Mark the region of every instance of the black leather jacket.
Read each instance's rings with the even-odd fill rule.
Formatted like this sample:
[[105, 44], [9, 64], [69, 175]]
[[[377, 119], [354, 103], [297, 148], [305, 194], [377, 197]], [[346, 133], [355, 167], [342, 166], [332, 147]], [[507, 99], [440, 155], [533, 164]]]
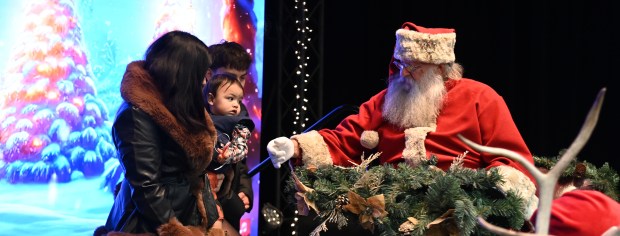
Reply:
[[[156, 232], [158, 227], [169, 222], [174, 218], [184, 225], [200, 226], [209, 228], [218, 217], [214, 198], [205, 175], [206, 168], [210, 161], [216, 133], [210, 118], [206, 120], [210, 129], [193, 135], [180, 126], [167, 110], [151, 87], [144, 85], [149, 82], [150, 77], [135, 62], [129, 65], [121, 86], [121, 94], [126, 102], [120, 107], [112, 129], [112, 136], [117, 149], [119, 159], [125, 171], [125, 177], [108, 217], [105, 228], [109, 231], [118, 231], [135, 233]], [[200, 209], [206, 209], [207, 226], [202, 223], [203, 216]]]

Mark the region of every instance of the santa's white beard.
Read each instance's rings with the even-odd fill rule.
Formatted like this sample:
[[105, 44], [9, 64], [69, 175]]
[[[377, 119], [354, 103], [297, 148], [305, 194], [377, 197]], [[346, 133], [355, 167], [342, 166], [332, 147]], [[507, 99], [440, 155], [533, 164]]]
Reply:
[[439, 74], [437, 68], [429, 68], [423, 76], [417, 80], [406, 77], [402, 77], [394, 78], [389, 84], [383, 108], [383, 118], [389, 122], [402, 128], [427, 127], [434, 126], [442, 105], [446, 90], [443, 79]]

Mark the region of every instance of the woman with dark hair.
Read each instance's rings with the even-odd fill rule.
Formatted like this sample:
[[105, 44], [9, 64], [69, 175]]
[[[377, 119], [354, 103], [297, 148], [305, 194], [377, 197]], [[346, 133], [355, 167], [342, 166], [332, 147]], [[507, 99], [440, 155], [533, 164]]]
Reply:
[[115, 234], [168, 235], [223, 235], [214, 197], [205, 174], [212, 157], [216, 136], [216, 132], [212, 121], [205, 110], [201, 94], [202, 81], [211, 63], [211, 59], [206, 45], [196, 37], [188, 33], [180, 31], [172, 31], [163, 35], [152, 43], [146, 52], [144, 61], [129, 62], [121, 83], [121, 95], [124, 101], [117, 113], [112, 130], [113, 139], [117, 149], [118, 157], [124, 170], [124, 178], [105, 225], [96, 230], [95, 235]]

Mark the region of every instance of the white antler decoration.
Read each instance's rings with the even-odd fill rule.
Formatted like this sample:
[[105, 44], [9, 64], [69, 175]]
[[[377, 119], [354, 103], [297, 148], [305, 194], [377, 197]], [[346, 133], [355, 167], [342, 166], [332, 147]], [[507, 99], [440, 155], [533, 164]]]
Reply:
[[[595, 101], [589, 112], [584, 124], [581, 129], [578, 135], [566, 152], [562, 156], [555, 166], [546, 174], [541, 172], [531, 163], [526, 161], [524, 157], [512, 151], [500, 148], [483, 146], [475, 143], [465, 138], [459, 134], [458, 137], [468, 145], [478, 151], [507, 157], [519, 163], [527, 169], [537, 181], [539, 190], [539, 198], [538, 212], [535, 227], [536, 235], [547, 235], [549, 231], [550, 214], [554, 191], [555, 186], [561, 174], [587, 142], [590, 137], [597, 122], [606, 90], [606, 88], [602, 88], [599, 92]], [[491, 224], [479, 217], [479, 223], [485, 228], [494, 233], [501, 235], [531, 235], [533, 234], [516, 232], [501, 228]]]

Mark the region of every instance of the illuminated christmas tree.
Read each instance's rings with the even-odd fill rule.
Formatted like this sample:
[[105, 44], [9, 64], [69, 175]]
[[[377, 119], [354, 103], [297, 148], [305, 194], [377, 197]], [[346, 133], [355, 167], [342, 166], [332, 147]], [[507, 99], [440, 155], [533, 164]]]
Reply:
[[191, 33], [194, 33], [195, 24], [196, 20], [196, 13], [194, 9], [191, 1], [183, 0], [166, 0], [163, 5], [162, 9], [163, 11], [156, 23], [156, 27], [155, 32], [153, 39], [154, 40], [166, 33], [175, 30], [179, 30]]
[[75, 11], [75, 3], [71, 0], [38, 0], [28, 5], [25, 12], [27, 21], [24, 26], [20, 44], [16, 46], [11, 59], [2, 78], [0, 97], [0, 177], [11, 183], [47, 182], [53, 179], [60, 182], [67, 182], [80, 177], [94, 177], [102, 174], [105, 162], [115, 156], [115, 148], [111, 141], [108, 109], [103, 101], [98, 98], [93, 76], [82, 41], [82, 34]]

